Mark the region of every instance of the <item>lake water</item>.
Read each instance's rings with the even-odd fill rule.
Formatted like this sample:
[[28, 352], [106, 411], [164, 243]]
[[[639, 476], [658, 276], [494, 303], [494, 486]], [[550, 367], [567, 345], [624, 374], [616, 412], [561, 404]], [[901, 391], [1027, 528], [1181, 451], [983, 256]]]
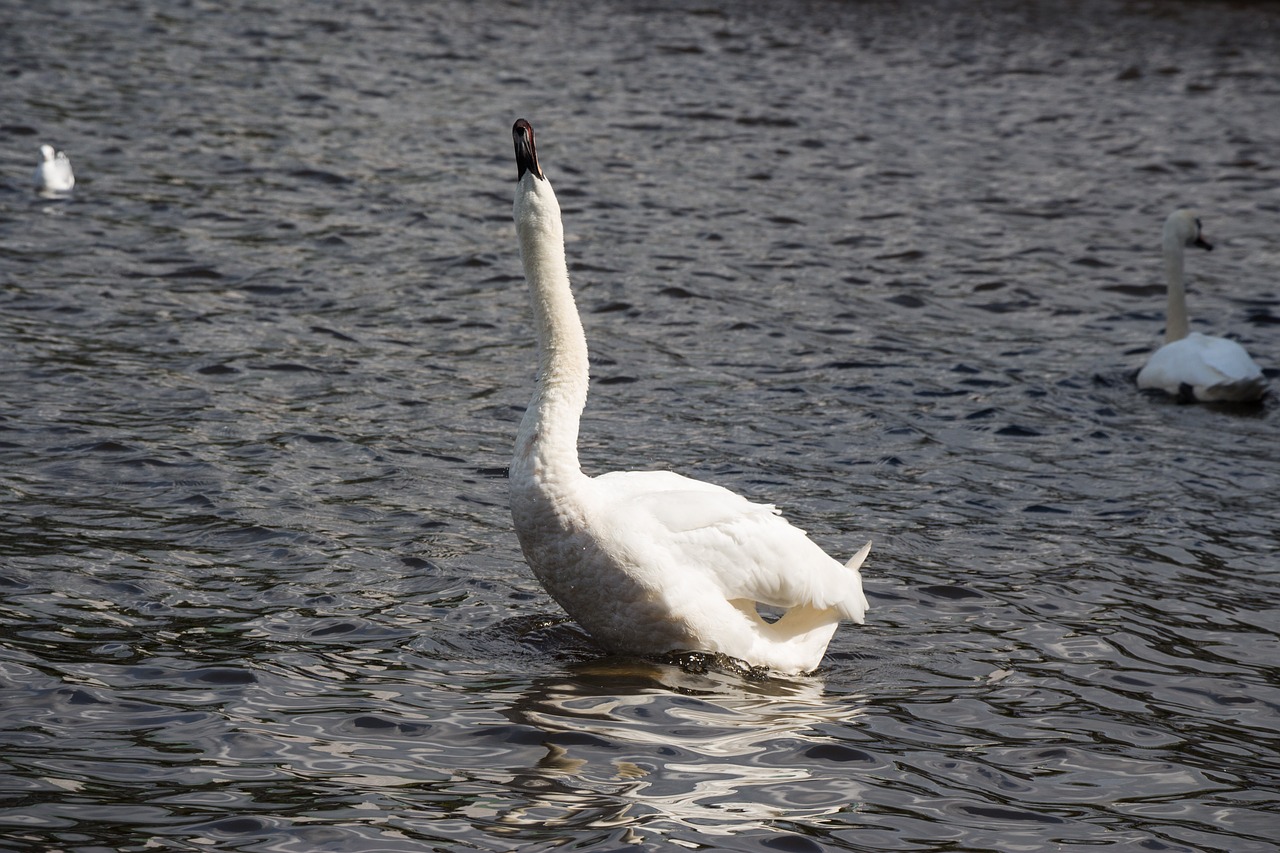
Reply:
[[[1179, 405], [1137, 392], [1131, 378], [1163, 330], [1160, 223], [1178, 205], [1196, 205], [1216, 250], [1188, 258], [1192, 327], [1239, 338], [1280, 388], [1280, 7], [1248, 2], [558, 2], [314, 3], [56, 1], [7, 5], [0, 50], [0, 849], [18, 850], [454, 851], [676, 849], [747, 851], [1280, 850], [1280, 458], [1276, 400], [1244, 410]], [[601, 657], [540, 589], [521, 559], [507, 509], [505, 471], [536, 355], [510, 212], [515, 175], [509, 127], [521, 115], [537, 127], [541, 160], [565, 208], [570, 266], [593, 353], [593, 391], [581, 432], [586, 469], [669, 467], [771, 502], [842, 558], [870, 539], [868, 624], [842, 627], [812, 678], [756, 680], [711, 665]], [[37, 197], [30, 181], [43, 142], [68, 150], [79, 180], [69, 200]]]

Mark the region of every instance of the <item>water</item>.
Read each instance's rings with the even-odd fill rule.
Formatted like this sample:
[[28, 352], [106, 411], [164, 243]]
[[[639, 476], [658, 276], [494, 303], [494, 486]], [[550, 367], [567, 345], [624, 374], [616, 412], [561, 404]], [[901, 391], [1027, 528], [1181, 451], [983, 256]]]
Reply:
[[[1256, 3], [939, 3], [702, 4], [394, 2], [364, 5], [112, 2], [10, 4], [0, 36], [0, 342], [0, 847], [16, 850], [860, 850], [1276, 850], [1280, 754], [1276, 402], [1245, 411], [1182, 406], [1137, 394], [1130, 379], [1162, 330], [1159, 223], [1178, 204], [1197, 204], [1217, 250], [1189, 258], [1195, 327], [1239, 337], [1276, 382], [1280, 309], [1280, 11]], [[503, 470], [532, 380], [534, 352], [510, 215], [514, 175], [509, 126], [521, 115], [538, 127], [541, 158], [566, 210], [570, 260], [595, 366], [581, 454], [588, 469], [670, 467], [776, 503], [837, 556], [876, 540], [864, 572], [872, 610], [866, 627], [843, 626], [813, 678], [763, 681], [664, 662], [601, 658], [532, 581], [511, 534]], [[71, 200], [39, 199], [28, 186], [43, 141], [68, 150], [79, 178]]]

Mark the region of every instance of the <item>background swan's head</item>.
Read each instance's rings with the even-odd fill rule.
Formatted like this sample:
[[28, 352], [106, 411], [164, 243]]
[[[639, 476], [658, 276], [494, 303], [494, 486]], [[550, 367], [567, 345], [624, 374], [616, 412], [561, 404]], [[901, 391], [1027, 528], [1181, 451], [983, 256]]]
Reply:
[[41, 154], [44, 161], [52, 161], [55, 157], [55, 150], [52, 145], [42, 144], [40, 147]]
[[1163, 235], [1163, 244], [1166, 249], [1188, 246], [1192, 246], [1212, 251], [1213, 246], [1204, 238], [1200, 219], [1195, 212], [1189, 209], [1179, 209], [1170, 214], [1165, 223]]

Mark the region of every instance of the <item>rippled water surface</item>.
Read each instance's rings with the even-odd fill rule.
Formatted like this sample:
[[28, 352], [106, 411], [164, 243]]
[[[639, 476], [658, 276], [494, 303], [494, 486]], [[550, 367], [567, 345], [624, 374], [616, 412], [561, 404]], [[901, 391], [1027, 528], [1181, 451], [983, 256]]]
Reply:
[[[1237, 336], [1280, 383], [1280, 9], [1267, 3], [1167, 2], [438, 3], [66, 2], [7, 4], [0, 53], [0, 848], [17, 850], [480, 851], [575, 849], [1276, 851], [1280, 773], [1280, 457], [1275, 400], [1245, 411], [1180, 405], [1137, 393], [1131, 379], [1164, 325], [1159, 223], [1176, 205], [1195, 204], [1218, 248], [1188, 259], [1194, 327]], [[587, 469], [670, 467], [778, 504], [837, 556], [871, 539], [868, 624], [840, 629], [819, 672], [801, 680], [754, 680], [711, 666], [601, 657], [540, 589], [521, 560], [506, 507], [505, 465], [533, 378], [534, 351], [513, 228], [511, 122], [530, 118], [567, 217], [570, 263], [593, 354], [594, 391], [581, 434]], [[40, 199], [29, 184], [43, 141], [68, 150], [80, 180], [70, 199]]]

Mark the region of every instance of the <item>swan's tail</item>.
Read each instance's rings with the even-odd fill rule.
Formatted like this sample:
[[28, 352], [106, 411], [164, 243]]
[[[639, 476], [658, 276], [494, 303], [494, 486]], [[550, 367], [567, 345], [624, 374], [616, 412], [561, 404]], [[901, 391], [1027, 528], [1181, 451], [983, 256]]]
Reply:
[[853, 570], [855, 576], [852, 592], [838, 607], [842, 618], [859, 624], [863, 624], [868, 604], [862, 588], [860, 568], [870, 551], [872, 542], [868, 541], [845, 565], [847, 569]]
[[844, 565], [848, 568], [858, 571], [869, 553], [873, 542], [869, 541]]

